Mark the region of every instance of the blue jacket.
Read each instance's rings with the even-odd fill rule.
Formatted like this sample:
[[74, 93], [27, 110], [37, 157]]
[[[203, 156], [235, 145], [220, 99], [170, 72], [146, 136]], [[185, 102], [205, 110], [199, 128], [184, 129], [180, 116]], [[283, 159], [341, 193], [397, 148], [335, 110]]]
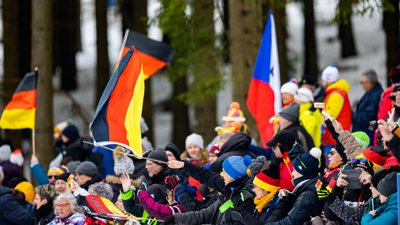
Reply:
[[368, 213], [363, 216], [361, 222], [362, 225], [393, 225], [398, 224], [397, 217], [398, 213], [397, 192], [388, 197], [387, 201], [380, 207], [377, 210], [377, 212], [376, 217]]
[[43, 168], [40, 163], [33, 163], [35, 164], [31, 164], [30, 168], [33, 175], [39, 186], [47, 184], [49, 184], [49, 182], [48, 177], [46, 172]]
[[380, 83], [377, 83], [372, 90], [364, 94], [359, 103], [357, 107], [357, 110], [352, 116], [353, 129], [352, 132], [362, 131], [368, 134], [370, 140], [374, 140], [374, 132], [367, 129], [368, 122], [373, 120], [377, 120], [377, 118], [381, 96], [383, 90]]
[[26, 209], [22, 206], [20, 201], [15, 197], [12, 195], [12, 191], [8, 188], [1, 185], [0, 186], [0, 224], [5, 225], [21, 224], [28, 225], [34, 224], [34, 220], [33, 218]]
[[[102, 166], [103, 168], [101, 172], [102, 177], [107, 177], [107, 175], [114, 175], [114, 165], [113, 152], [107, 149], [101, 147], [95, 146], [97, 147], [93, 147], [92, 151], [95, 152], [100, 152], [103, 156]], [[114, 145], [107, 145], [105, 146], [114, 149], [117, 147]]]

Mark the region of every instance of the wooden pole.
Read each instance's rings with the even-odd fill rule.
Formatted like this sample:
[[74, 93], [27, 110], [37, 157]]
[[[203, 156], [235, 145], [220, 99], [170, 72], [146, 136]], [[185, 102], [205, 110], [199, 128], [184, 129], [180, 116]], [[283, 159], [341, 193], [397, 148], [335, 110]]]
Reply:
[[35, 147], [35, 130], [33, 127], [32, 132], [32, 154], [36, 156]]

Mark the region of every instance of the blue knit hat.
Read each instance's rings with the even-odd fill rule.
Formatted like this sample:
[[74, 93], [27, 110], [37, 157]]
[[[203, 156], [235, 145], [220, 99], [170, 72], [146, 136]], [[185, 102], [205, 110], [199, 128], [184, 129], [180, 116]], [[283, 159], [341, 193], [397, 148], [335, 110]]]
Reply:
[[244, 158], [240, 156], [233, 156], [229, 157], [223, 162], [222, 166], [225, 172], [231, 177], [236, 180], [239, 179], [247, 174], [247, 170], [249, 165], [252, 163], [252, 159], [250, 156], [246, 155]]
[[320, 149], [318, 148], [312, 148], [309, 153], [302, 154], [293, 161], [293, 167], [296, 171], [304, 176], [304, 175], [313, 174], [313, 173], [317, 174], [318, 172], [319, 160], [318, 160], [321, 155], [322, 154]]

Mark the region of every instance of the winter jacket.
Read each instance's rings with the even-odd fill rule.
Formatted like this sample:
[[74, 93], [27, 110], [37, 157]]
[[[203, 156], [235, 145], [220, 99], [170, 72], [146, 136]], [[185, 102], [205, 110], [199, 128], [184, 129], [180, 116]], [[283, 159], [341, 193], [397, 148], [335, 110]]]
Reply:
[[[114, 175], [114, 165], [113, 152], [109, 150], [102, 147], [96, 146], [92, 148], [92, 152], [98, 152], [102, 154], [103, 156], [102, 165], [101, 176], [103, 177], [107, 177], [107, 175]], [[114, 145], [107, 145], [104, 147], [108, 147], [112, 149], [115, 149], [116, 146]]]
[[199, 211], [203, 209], [207, 208], [218, 200], [218, 195], [216, 192], [212, 192], [214, 193], [210, 193], [207, 197], [206, 195], [202, 201], [200, 201], [195, 198], [190, 194], [183, 194], [179, 199], [179, 201], [182, 206], [186, 212], [193, 211]]
[[376, 217], [372, 216], [371, 214], [367, 214], [362, 217], [361, 224], [364, 225], [393, 225], [398, 224], [398, 211], [397, 192], [391, 195], [390, 195], [386, 201], [382, 206], [377, 209], [377, 212]]
[[211, 164], [209, 169], [213, 172], [218, 174], [222, 172], [222, 164], [224, 160], [231, 156], [240, 156], [245, 157], [243, 156], [248, 155], [255, 159], [256, 157], [253, 153], [248, 150], [248, 148], [251, 142], [251, 138], [248, 134], [239, 132], [239, 133], [234, 134], [228, 141], [227, 140], [221, 148], [219, 153], [217, 154], [218, 158], [215, 162]]
[[139, 176], [144, 175], [149, 181], [150, 177], [146, 168], [145, 169], [146, 160], [144, 159], [140, 159], [130, 156], [129, 155], [130, 160], [131, 158], [135, 166], [134, 175], [137, 177], [141, 177]]
[[144, 209], [140, 204], [136, 204], [135, 200], [134, 199], [134, 194], [132, 190], [131, 188], [127, 193], [123, 193], [122, 189], [120, 192], [124, 207], [126, 212], [128, 212], [137, 217], [142, 217], [142, 216], [144, 213]]
[[397, 160], [398, 161], [400, 162], [400, 128], [395, 129], [397, 130], [392, 131], [393, 135], [393, 138], [389, 141], [386, 142], [386, 145], [392, 153]]
[[[165, 179], [166, 177], [171, 175], [174, 174], [178, 175], [182, 173], [178, 170], [169, 168], [170, 167], [165, 167], [157, 174], [150, 178], [151, 182], [151, 184], [159, 184], [165, 186], [167, 189], [168, 187], [165, 182]], [[183, 178], [186, 179], [187, 177], [186, 175], [182, 174]]]
[[265, 149], [261, 147], [252, 145], [251, 145], [248, 147], [249, 151], [250, 151], [256, 155], [256, 157], [260, 155], [261, 155], [265, 156], [267, 161], [271, 160], [273, 153], [272, 148], [265, 148]]
[[[271, 222], [275, 222], [284, 219], [287, 215], [291, 208], [286, 202], [287, 201], [279, 200], [273, 208], [271, 213], [268, 218], [264, 220], [266, 214], [271, 205], [272, 201], [272, 200], [264, 206], [261, 212], [258, 212], [256, 208], [253, 215], [259, 220], [259, 221], [268, 223]], [[243, 217], [243, 220], [246, 221], [246, 217]]]
[[295, 134], [296, 140], [297, 142], [301, 144], [301, 145], [307, 152], [311, 150], [314, 146], [314, 142], [312, 138], [309, 133], [305, 130], [303, 126], [301, 126], [299, 122], [295, 122], [282, 130], [287, 130], [291, 131]]
[[34, 163], [33, 162], [30, 166], [31, 171], [33, 175], [39, 186], [47, 184], [49, 184], [49, 180], [47, 174], [40, 163], [38, 162]]
[[[344, 165], [342, 164], [341, 164], [334, 168], [330, 168], [324, 175], [325, 180], [326, 179], [328, 184], [327, 188], [329, 191], [333, 191], [332, 190], [336, 184], [338, 178], [340, 174], [340, 168]], [[324, 217], [329, 220], [332, 221], [337, 221], [341, 219], [335, 214], [335, 213], [331, 211], [328, 204], [324, 204]]]
[[22, 177], [22, 176], [19, 171], [19, 167], [18, 166], [14, 164], [9, 161], [5, 161], [1, 163], [0, 162], [0, 167], [2, 168], [4, 175], [4, 176], [3, 180], [1, 184], [5, 186], [8, 186], [9, 181], [13, 178], [16, 177]]
[[382, 93], [379, 105], [378, 115], [377, 118], [378, 120], [386, 118], [388, 116], [388, 112], [392, 109], [393, 105], [392, 107], [391, 99], [389, 98], [393, 90], [396, 85], [392, 85], [384, 90]]
[[320, 111], [314, 108], [312, 102], [307, 102], [309, 103], [302, 104], [300, 107], [300, 112], [299, 110], [300, 115], [299, 119], [300, 123], [312, 138], [315, 146], [319, 148], [321, 145], [321, 126], [323, 122], [323, 119]]
[[[331, 85], [327, 87], [326, 91], [327, 95], [325, 101], [324, 100], [325, 106], [325, 110], [335, 119], [342, 124], [344, 130], [350, 130], [351, 124], [351, 115], [352, 115], [350, 102], [348, 97], [348, 93], [350, 89], [350, 85], [344, 80], [340, 79], [340, 80]], [[333, 145], [335, 144], [335, 140], [331, 136], [330, 131], [325, 131], [323, 137], [322, 144], [326, 144]]]
[[352, 132], [363, 131], [369, 136], [370, 140], [373, 140], [375, 132], [367, 129], [368, 122], [373, 120], [377, 120], [378, 109], [381, 95], [383, 91], [380, 83], [377, 83], [370, 91], [365, 93], [357, 106], [357, 110], [352, 116], [352, 121], [353, 125], [352, 128]]
[[69, 217], [63, 222], [59, 216], [57, 216], [48, 224], [51, 225], [83, 225], [86, 218], [85, 214], [79, 213], [78, 212], [73, 214]]
[[166, 217], [173, 214], [180, 213], [185, 213], [185, 211], [181, 204], [177, 203], [169, 206], [168, 205], [164, 205], [157, 202], [146, 192], [148, 191], [140, 191], [138, 195], [138, 198], [140, 203], [143, 208], [148, 214], [150, 216], [155, 218], [159, 220], [163, 220]]
[[64, 144], [64, 148], [62, 152], [64, 157], [67, 156], [71, 156], [73, 159], [73, 161], [78, 160], [82, 162], [85, 161], [87, 156], [91, 153], [92, 147], [92, 146], [88, 144], [83, 142], [84, 141], [88, 141], [87, 138], [82, 137], [70, 143], [69, 142]]
[[100, 182], [104, 182], [104, 180], [99, 173], [98, 175], [97, 175], [90, 180], [88, 181], [82, 185], [80, 187], [86, 190], [88, 190], [88, 187], [92, 184]]
[[[181, 155], [181, 159], [182, 161], [185, 160], [199, 166], [203, 166], [207, 163], [209, 162], [208, 155], [208, 151], [206, 150], [201, 150], [196, 158], [197, 159], [193, 159], [189, 158], [188, 152], [185, 150]], [[200, 191], [199, 191], [201, 183], [191, 177], [188, 178], [188, 183], [190, 186], [194, 186], [197, 187], [197, 197], [195, 197], [199, 200], [202, 200], [203, 198], [201, 195]]]
[[363, 147], [355, 138], [349, 131], [345, 130], [342, 134], [340, 134], [338, 138], [340, 142], [344, 147], [347, 153], [347, 156], [350, 161], [354, 160], [356, 156], [357, 156], [363, 153], [365, 149]]
[[325, 91], [325, 90], [321, 85], [317, 84], [316, 83], [316, 88], [313, 93], [314, 98], [314, 102], [324, 102], [325, 98], [326, 98], [327, 94]]
[[0, 185], [0, 224], [5, 225], [11, 225], [16, 224], [27, 225], [34, 224], [34, 220], [27, 210], [23, 207], [21, 203], [17, 198], [12, 195], [12, 190], [7, 187]]
[[45, 225], [50, 223], [54, 218], [55, 217], [54, 210], [50, 210], [48, 214], [45, 216], [39, 219], [36, 216], [35, 218], [36, 222], [35, 220], [35, 225]]
[[197, 180], [201, 183], [205, 185], [214, 189], [223, 195], [218, 197], [223, 204], [230, 199], [235, 207], [238, 207], [252, 214], [255, 206], [253, 200], [255, 195], [252, 191], [253, 187], [250, 177], [246, 176], [232, 182], [225, 186], [224, 180], [219, 174], [215, 174], [209, 170], [202, 167], [197, 166], [187, 162], [185, 164], [181, 171], [187, 174]]

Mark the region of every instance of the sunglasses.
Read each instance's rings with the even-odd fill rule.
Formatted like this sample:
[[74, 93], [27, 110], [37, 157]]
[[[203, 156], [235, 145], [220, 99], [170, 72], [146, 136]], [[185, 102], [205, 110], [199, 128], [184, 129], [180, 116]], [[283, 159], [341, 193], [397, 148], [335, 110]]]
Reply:
[[50, 175], [49, 174], [48, 179], [56, 178], [55, 179], [59, 176], [57, 175]]
[[55, 204], [54, 207], [58, 207], [56, 208], [63, 207], [64, 208], [68, 206], [69, 205], [71, 204], [69, 203], [64, 203], [62, 204]]
[[336, 154], [338, 152], [334, 151], [330, 151], [329, 154], [330, 155], [332, 156]]

